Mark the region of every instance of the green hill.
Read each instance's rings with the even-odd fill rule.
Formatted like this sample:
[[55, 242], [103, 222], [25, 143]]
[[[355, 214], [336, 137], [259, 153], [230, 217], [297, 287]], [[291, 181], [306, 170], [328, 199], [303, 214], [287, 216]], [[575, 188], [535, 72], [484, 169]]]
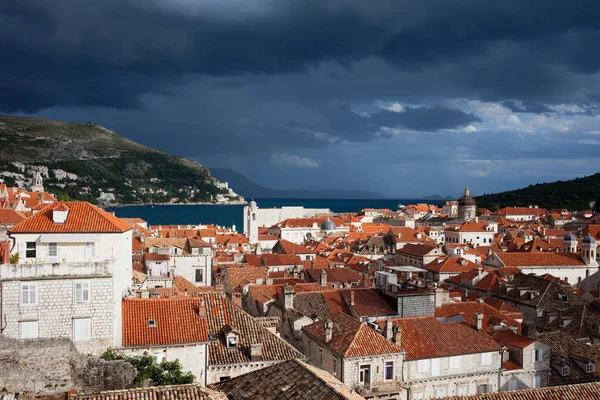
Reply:
[[537, 205], [540, 207], [548, 209], [553, 208], [565, 208], [575, 211], [579, 211], [590, 209], [590, 203], [594, 201], [600, 197], [600, 172], [596, 174], [571, 180], [531, 185], [525, 188], [493, 194], [485, 194], [476, 198], [478, 207], [487, 208], [493, 210], [507, 206], [520, 206]]
[[[35, 170], [42, 170], [45, 189], [61, 197], [95, 202], [101, 191], [115, 194], [117, 203], [136, 203], [167, 202], [177, 197], [180, 202], [192, 202], [210, 201], [212, 197], [221, 192], [214, 184], [219, 181], [210, 176], [209, 170], [198, 163], [152, 149], [134, 142], [94, 123], [77, 124], [25, 117], [0, 116], [0, 174], [5, 183], [13, 185], [19, 180], [29, 181]], [[77, 176], [60, 179], [61, 170]]]

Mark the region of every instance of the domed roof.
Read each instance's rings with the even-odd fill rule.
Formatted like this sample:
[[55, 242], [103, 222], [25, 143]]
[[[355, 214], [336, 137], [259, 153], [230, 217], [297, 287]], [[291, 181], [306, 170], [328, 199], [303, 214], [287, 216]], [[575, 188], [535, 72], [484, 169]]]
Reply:
[[327, 219], [321, 224], [320, 229], [323, 231], [332, 231], [336, 229], [337, 227], [335, 223], [329, 219]]
[[251, 208], [257, 208], [257, 204], [253, 199], [249, 204]]
[[565, 241], [577, 241], [576, 237], [571, 233], [567, 233], [569, 234], [565, 235], [564, 240]]
[[583, 239], [583, 243], [588, 244], [592, 244], [596, 243], [595, 239], [592, 236], [588, 235]]
[[470, 191], [469, 193], [468, 185], [465, 189], [463, 196], [459, 199], [458, 204], [460, 206], [475, 206], [476, 204], [474, 199], [470, 196]]

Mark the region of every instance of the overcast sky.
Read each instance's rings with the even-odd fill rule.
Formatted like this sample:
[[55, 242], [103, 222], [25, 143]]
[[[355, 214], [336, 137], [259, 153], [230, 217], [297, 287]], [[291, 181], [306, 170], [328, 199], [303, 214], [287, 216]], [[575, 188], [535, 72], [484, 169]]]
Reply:
[[0, 2], [0, 112], [79, 122], [93, 121], [148, 146], [196, 160], [208, 166], [231, 168], [262, 185], [274, 188], [340, 188], [373, 190], [389, 197], [402, 198], [433, 194], [458, 195], [467, 183], [475, 195], [596, 173], [600, 159], [600, 5], [597, 0], [506, 0], [502, 1], [446, 0], [21, 0]]

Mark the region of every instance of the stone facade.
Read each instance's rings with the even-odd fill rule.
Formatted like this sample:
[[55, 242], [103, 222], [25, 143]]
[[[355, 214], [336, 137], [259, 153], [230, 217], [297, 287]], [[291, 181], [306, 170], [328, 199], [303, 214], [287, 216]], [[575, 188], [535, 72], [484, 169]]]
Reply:
[[[13, 338], [22, 338], [21, 325], [25, 322], [37, 322], [38, 338], [67, 338], [75, 340], [74, 331], [74, 320], [79, 318], [90, 319], [90, 340], [74, 341], [78, 350], [85, 353], [97, 353], [113, 345], [114, 312], [112, 295], [113, 287], [112, 278], [107, 276], [81, 278], [69, 277], [49, 279], [36, 279], [10, 280], [2, 282], [2, 312], [6, 324], [2, 335]], [[36, 285], [37, 299], [37, 304], [23, 304], [22, 298], [24, 285]], [[89, 285], [89, 297], [87, 301], [76, 301], [75, 286], [82, 283]]]

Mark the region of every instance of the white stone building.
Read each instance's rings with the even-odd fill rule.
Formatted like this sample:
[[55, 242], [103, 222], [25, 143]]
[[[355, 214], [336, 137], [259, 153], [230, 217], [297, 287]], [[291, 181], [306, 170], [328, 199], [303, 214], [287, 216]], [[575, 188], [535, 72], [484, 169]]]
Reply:
[[14, 338], [43, 338], [66, 337], [72, 339], [79, 350], [88, 353], [100, 353], [108, 347], [119, 346], [121, 342], [121, 298], [128, 294], [132, 277], [132, 230], [128, 224], [108, 213], [86, 202], [61, 202], [51, 204], [9, 230], [9, 234], [14, 244], [10, 254], [18, 257], [18, 263], [0, 265], [0, 273], [2, 306], [0, 319], [5, 322], [4, 335]]
[[445, 238], [445, 243], [456, 244], [471, 244], [477, 246], [491, 246], [495, 235], [494, 228], [487, 224], [487, 222], [467, 222], [460, 227], [456, 228], [449, 228], [444, 230]]

